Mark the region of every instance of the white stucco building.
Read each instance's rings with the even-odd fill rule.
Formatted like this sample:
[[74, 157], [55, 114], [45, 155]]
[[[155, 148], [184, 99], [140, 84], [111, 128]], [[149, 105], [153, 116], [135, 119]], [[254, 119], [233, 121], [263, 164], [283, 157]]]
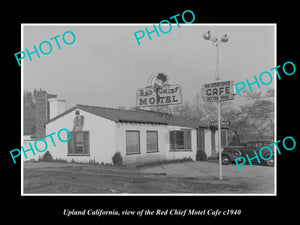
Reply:
[[[71, 139], [67, 142], [59, 142], [54, 134], [56, 146], [48, 144], [48, 150], [54, 159], [64, 159], [68, 161], [85, 162], [112, 163], [112, 156], [117, 152], [121, 153], [124, 164], [139, 163], [162, 160], [167, 160], [189, 158], [196, 160], [196, 155], [197, 149], [203, 149], [209, 157], [216, 152], [217, 137], [218, 133], [211, 129], [207, 124], [203, 124], [172, 115], [143, 110], [133, 110], [115, 109], [95, 106], [77, 105], [61, 113], [56, 108], [62, 108], [62, 101], [58, 100], [56, 105], [55, 100], [51, 100], [51, 107], [59, 115], [51, 114], [50, 120], [46, 123], [46, 136], [54, 132], [57, 133], [60, 129], [65, 128], [71, 132]], [[222, 134], [222, 141], [226, 146], [227, 142], [227, 130], [225, 129]]]

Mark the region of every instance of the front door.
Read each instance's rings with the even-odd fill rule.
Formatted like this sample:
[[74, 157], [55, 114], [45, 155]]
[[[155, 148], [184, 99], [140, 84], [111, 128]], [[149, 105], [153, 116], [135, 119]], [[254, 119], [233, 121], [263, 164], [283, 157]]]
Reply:
[[216, 154], [216, 150], [215, 147], [216, 149], [215, 140], [215, 130], [211, 130], [211, 147], [212, 147], [211, 151], [212, 155], [211, 153], [212, 156]]

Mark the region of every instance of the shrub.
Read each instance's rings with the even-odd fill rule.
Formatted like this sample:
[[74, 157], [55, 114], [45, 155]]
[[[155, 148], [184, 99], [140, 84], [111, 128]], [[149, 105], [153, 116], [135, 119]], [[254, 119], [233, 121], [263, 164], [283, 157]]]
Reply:
[[96, 165], [98, 165], [98, 161], [97, 163], [95, 159], [91, 159], [90, 161], [89, 159], [89, 164]]
[[152, 166], [162, 165], [164, 164], [181, 163], [192, 161], [192, 158], [190, 157], [185, 157], [181, 159], [176, 159], [166, 160], [168, 159], [163, 160], [159, 160], [147, 162], [145, 162], [141, 164], [138, 164], [134, 167], [138, 168]]
[[27, 161], [24, 162], [29, 162], [34, 163], [39, 162], [37, 160], [32, 158], [33, 159], [31, 159]]
[[63, 163], [67, 163], [67, 160], [65, 159], [60, 158], [56, 158], [52, 161], [54, 162], [58, 162], [59, 164], [59, 162]]
[[47, 152], [42, 156], [41, 160], [44, 161], [52, 161], [53, 159], [53, 158], [49, 151], [45, 151]]
[[113, 156], [112, 159], [113, 165], [116, 166], [121, 166], [123, 163], [122, 157], [120, 152], [116, 152]]
[[196, 160], [199, 161], [207, 161], [207, 156], [205, 152], [206, 151], [200, 150], [198, 150], [196, 156]]

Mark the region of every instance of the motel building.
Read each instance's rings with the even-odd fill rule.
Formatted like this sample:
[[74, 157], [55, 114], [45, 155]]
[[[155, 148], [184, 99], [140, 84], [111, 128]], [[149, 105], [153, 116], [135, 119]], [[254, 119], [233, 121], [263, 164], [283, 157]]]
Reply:
[[[199, 149], [206, 151], [207, 157], [212, 157], [217, 154], [218, 144], [218, 132], [217, 127], [210, 127], [208, 123], [204, 124], [173, 115], [169, 114], [137, 109], [131, 110], [117, 109], [95, 106], [81, 105], [79, 104], [65, 111], [64, 108], [65, 101], [55, 98], [50, 100], [50, 115], [49, 119], [45, 124], [45, 130], [46, 136], [54, 132], [57, 133], [60, 129], [65, 128], [69, 130], [71, 134], [71, 139], [67, 142], [63, 142], [56, 140], [56, 146], [53, 146], [49, 137], [47, 138], [48, 150], [54, 159], [63, 159], [69, 161], [82, 162], [86, 163], [93, 161], [99, 163], [112, 163], [112, 157], [116, 152], [120, 152], [123, 160], [123, 164], [141, 164], [146, 162], [190, 158], [196, 161], [196, 154]], [[228, 145], [228, 127], [224, 127], [221, 132], [222, 147]], [[33, 156], [36, 159], [44, 154], [44, 152]], [[28, 157], [28, 161], [33, 157]]]

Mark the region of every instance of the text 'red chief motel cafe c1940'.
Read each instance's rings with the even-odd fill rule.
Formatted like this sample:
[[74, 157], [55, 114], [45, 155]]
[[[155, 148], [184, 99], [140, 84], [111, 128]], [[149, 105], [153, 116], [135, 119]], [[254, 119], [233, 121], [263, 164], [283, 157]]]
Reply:
[[[197, 150], [203, 150], [209, 158], [216, 156], [218, 147], [218, 134], [216, 126], [211, 126], [210, 122], [205, 123], [185, 118], [169, 113], [159, 112], [138, 108], [128, 110], [78, 104], [67, 110], [64, 108], [65, 101], [57, 98], [47, 100], [50, 101], [50, 117], [45, 123], [45, 136], [57, 131], [63, 127], [69, 130], [71, 134], [71, 139], [67, 142], [57, 142], [56, 146], [49, 145], [48, 150], [54, 159], [62, 159], [67, 161], [84, 162], [112, 163], [112, 158], [118, 151], [121, 155], [123, 160], [123, 164], [142, 163], [163, 160], [171, 160], [189, 158], [196, 160]], [[144, 104], [150, 105], [159, 102], [160, 105], [176, 104], [182, 102], [181, 93], [181, 89], [179, 85], [160, 85], [166, 83], [163, 76], [163, 80], [156, 79], [151, 89], [150, 87], [142, 88], [137, 90], [138, 102], [140, 101]], [[228, 145], [228, 126], [222, 126], [221, 133], [221, 147]], [[33, 158], [37, 159], [42, 156], [37, 153], [36, 155], [28, 156], [26, 160]], [[162, 78], [157, 75], [155, 78]], [[27, 146], [23, 146], [25, 150]]]

